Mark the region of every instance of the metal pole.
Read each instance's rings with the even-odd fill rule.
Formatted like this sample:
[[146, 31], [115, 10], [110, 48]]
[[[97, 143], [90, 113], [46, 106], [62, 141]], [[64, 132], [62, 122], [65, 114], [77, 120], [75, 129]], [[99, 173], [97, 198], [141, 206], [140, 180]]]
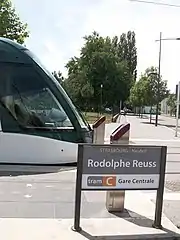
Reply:
[[83, 145], [78, 145], [78, 154], [77, 167], [76, 184], [75, 201], [75, 207], [74, 220], [74, 224], [72, 228], [73, 232], [74, 231], [80, 232], [82, 229], [80, 226], [80, 221], [81, 203], [81, 193], [82, 177], [82, 173], [83, 155]]
[[177, 98], [177, 102], [176, 107], [177, 105], [176, 114], [176, 124], [175, 137], [177, 137], [178, 127], [179, 112], [179, 108], [180, 94], [180, 80], [178, 84]]
[[162, 217], [163, 198], [164, 188], [165, 174], [166, 164], [167, 146], [162, 146], [161, 151], [161, 157], [160, 170], [159, 183], [159, 187], [157, 191], [156, 200], [155, 214], [155, 218], [154, 222], [153, 227], [157, 228], [162, 229], [161, 221]]
[[119, 113], [121, 114], [122, 102], [120, 99], [120, 109]]
[[101, 84], [101, 97], [100, 106], [101, 104], [100, 109], [100, 114], [102, 114], [102, 94], [103, 88], [103, 84]]
[[156, 115], [155, 126], [159, 125], [158, 124], [158, 120], [159, 106], [159, 100], [160, 88], [159, 90], [160, 86], [159, 86], [161, 75], [161, 44], [162, 36], [162, 32], [160, 32], [160, 38], [159, 42], [160, 40], [159, 51], [159, 64], [158, 79], [157, 94], [157, 102], [156, 111]]

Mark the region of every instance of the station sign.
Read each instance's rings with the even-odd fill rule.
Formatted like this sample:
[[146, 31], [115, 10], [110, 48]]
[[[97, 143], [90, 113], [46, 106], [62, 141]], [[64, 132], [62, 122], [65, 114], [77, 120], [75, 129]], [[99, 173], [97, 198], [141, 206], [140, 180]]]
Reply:
[[154, 227], [162, 229], [161, 220], [162, 216], [163, 198], [166, 163], [167, 146], [128, 145], [110, 144], [105, 145], [91, 144], [78, 144], [78, 158], [77, 165], [76, 186], [75, 203], [74, 224], [71, 230], [80, 232], [82, 230], [80, 226], [81, 200], [81, 192], [85, 190], [88, 191], [98, 191], [103, 190], [107, 191], [122, 190], [150, 190], [152, 189], [157, 190], [156, 198]]
[[107, 190], [144, 189], [158, 189], [159, 187], [160, 172], [161, 154], [161, 147], [157, 146], [141, 146], [129, 145], [125, 146], [109, 145], [83, 145], [82, 162], [82, 173], [81, 190]]

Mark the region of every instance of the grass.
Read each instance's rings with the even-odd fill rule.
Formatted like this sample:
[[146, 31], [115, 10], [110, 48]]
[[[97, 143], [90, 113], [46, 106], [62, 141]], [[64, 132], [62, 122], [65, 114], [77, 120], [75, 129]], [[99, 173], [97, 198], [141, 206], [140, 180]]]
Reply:
[[92, 124], [102, 116], [106, 116], [106, 123], [110, 123], [112, 118], [112, 114], [106, 113], [98, 114], [100, 113], [92, 112], [83, 112], [84, 115], [89, 124]]

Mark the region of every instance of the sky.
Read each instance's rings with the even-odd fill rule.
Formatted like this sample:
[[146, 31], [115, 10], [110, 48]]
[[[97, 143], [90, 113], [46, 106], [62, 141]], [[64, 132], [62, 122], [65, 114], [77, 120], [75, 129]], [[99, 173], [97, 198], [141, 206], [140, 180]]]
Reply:
[[[113, 37], [114, 35], [120, 36], [121, 34], [130, 30], [135, 31], [138, 60], [137, 64], [138, 76], [145, 71], [146, 68], [152, 66], [158, 66], [159, 48], [159, 42], [156, 42], [162, 31], [162, 38], [175, 38], [180, 37], [180, 7], [171, 7], [134, 2], [127, 0], [36, 0], [12, 0], [17, 12], [20, 16], [21, 20], [27, 23], [30, 32], [30, 36], [25, 43], [27, 48], [34, 52], [49, 71], [60, 70], [65, 77], [67, 73], [65, 66], [69, 59], [74, 56], [79, 56], [80, 50], [84, 43], [83, 36], [90, 34], [96, 30], [100, 35]], [[179, 72], [180, 66], [180, 41], [168, 40], [170, 41], [162, 41], [161, 73], [164, 80], [168, 80], [168, 87], [174, 92], [175, 86], [180, 80], [180, 76]], [[180, 0], [153, 0], [157, 2], [175, 4], [180, 5]]]

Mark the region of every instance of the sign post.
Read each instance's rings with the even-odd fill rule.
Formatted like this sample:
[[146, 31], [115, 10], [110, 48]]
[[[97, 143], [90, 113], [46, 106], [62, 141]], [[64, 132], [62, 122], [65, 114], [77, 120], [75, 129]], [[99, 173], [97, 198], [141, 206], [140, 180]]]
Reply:
[[78, 145], [78, 155], [77, 170], [76, 185], [75, 202], [75, 209], [74, 222], [74, 226], [72, 228], [73, 232], [74, 231], [80, 232], [81, 230], [80, 223], [80, 219], [81, 201], [81, 191], [82, 177], [82, 173], [83, 155], [83, 145]]
[[161, 150], [161, 157], [160, 170], [159, 187], [157, 190], [156, 202], [155, 215], [155, 220], [153, 226], [153, 227], [158, 228], [162, 228], [161, 223], [162, 213], [163, 201], [164, 187], [165, 171], [166, 165], [166, 161], [167, 147], [162, 147]]
[[176, 111], [176, 124], [175, 133], [175, 137], [177, 137], [178, 133], [178, 127], [179, 113], [180, 98], [180, 80], [177, 86], [177, 96]]
[[164, 186], [164, 180], [166, 161], [166, 157], [167, 147], [163, 146], [127, 145], [120, 145], [112, 144], [114, 145], [80, 144], [78, 151], [77, 177], [76, 182], [75, 211], [73, 231], [81, 231], [80, 222], [81, 195], [81, 191], [85, 190], [92, 191], [97, 191], [128, 190], [157, 190], [155, 217], [153, 227], [161, 228], [161, 222]]

